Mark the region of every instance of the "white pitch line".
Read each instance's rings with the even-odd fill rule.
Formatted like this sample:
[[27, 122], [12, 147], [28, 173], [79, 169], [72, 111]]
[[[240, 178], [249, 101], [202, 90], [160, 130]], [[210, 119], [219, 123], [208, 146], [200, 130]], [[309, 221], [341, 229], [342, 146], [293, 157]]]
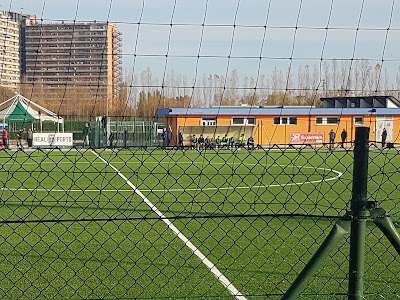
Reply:
[[107, 161], [97, 154], [96, 152], [92, 151], [97, 157], [110, 167], [133, 189], [136, 194], [140, 196], [143, 200], [161, 219], [186, 246], [200, 259], [203, 264], [205, 264], [220, 282], [223, 285], [228, 289], [230, 293], [238, 299], [242, 300], [246, 300], [246, 297], [240, 293], [232, 283], [219, 270], [189, 239], [167, 218], [163, 214], [154, 204], [143, 195], [141, 191], [137, 189], [135, 185], [116, 168]]
[[[284, 184], [259, 185], [249, 186], [236, 186], [222, 187], [200, 188], [192, 188], [170, 189], [141, 189], [142, 192], [178, 192], [201, 191], [207, 191], [241, 189], [253, 189], [262, 188], [279, 187], [292, 186], [296, 185], [298, 186], [306, 184], [313, 184], [335, 180], [341, 177], [344, 173], [331, 169], [330, 170], [338, 175], [327, 179], [302, 182], [295, 182]], [[38, 189], [16, 188], [10, 188], [2, 187], [0, 190], [17, 190], [22, 191], [55, 192], [78, 192], [82, 193], [91, 192], [98, 192], [101, 190], [95, 189]], [[107, 189], [102, 189], [101, 192], [131, 192], [131, 190]]]
[[[338, 175], [330, 178], [311, 181], [299, 182], [295, 182], [284, 184], [259, 185], [249, 186], [242, 186], [234, 187], [236, 186], [221, 187], [199, 188], [192, 188], [170, 189], [141, 189], [142, 192], [180, 192], [203, 191], [228, 190], [249, 189], [254, 189], [276, 187], [294, 186], [296, 185], [298, 186], [306, 184], [315, 184], [329, 181], [336, 180], [341, 177], [344, 173], [331, 169], [327, 169], [320, 167], [316, 169], [326, 170], [337, 174]], [[0, 190], [21, 191], [27, 191], [50, 192], [77, 192], [81, 193], [92, 192], [99, 192], [98, 189], [42, 189], [13, 188], [1, 187]], [[131, 190], [105, 189], [101, 189], [102, 192], [131, 192]]]
[[[196, 165], [198, 164], [204, 166], [202, 161], [178, 161], [163, 161], [159, 162], [155, 161], [128, 161], [130, 162], [122, 161], [113, 161], [113, 165], [117, 165], [122, 164], [123, 166], [136, 165], [145, 168], [146, 165], [164, 165], [173, 166], [177, 167], [181, 165]], [[93, 162], [86, 160], [80, 160], [78, 161], [62, 161], [56, 162], [52, 161], [30, 162], [24, 162], [23, 165], [36, 165], [34, 166], [48, 165], [55, 166], [67, 164], [70, 165], [75, 165], [79, 162], [79, 166], [88, 164], [87, 165], [91, 166], [96, 165], [101, 163]], [[290, 165], [272, 164], [263, 164], [259, 162], [255, 163], [247, 163], [244, 165], [240, 162], [212, 162], [212, 165], [205, 165], [208, 166], [220, 165], [229, 166], [250, 166], [273, 167], [297, 167], [297, 166], [289, 164]], [[9, 165], [14, 166], [16, 162], [7, 162], [2, 165], [5, 166]], [[300, 168], [315, 168], [312, 166], [303, 166]], [[85, 169], [80, 171], [86, 171]]]

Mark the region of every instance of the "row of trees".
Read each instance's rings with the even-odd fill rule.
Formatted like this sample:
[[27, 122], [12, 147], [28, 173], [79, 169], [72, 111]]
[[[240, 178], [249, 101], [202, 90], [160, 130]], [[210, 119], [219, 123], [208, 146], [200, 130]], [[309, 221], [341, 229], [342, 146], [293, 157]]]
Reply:
[[258, 106], [321, 106], [320, 97], [347, 96], [376, 95], [390, 95], [400, 97], [400, 67], [391, 76], [389, 71], [380, 64], [371, 64], [366, 60], [357, 60], [353, 61], [345, 60], [334, 60], [318, 65], [310, 66], [308, 65], [283, 69], [275, 68], [268, 74], [263, 73], [258, 76], [241, 75], [236, 69], [225, 75], [211, 74], [198, 76], [196, 79], [190, 78], [186, 75], [171, 73], [165, 75], [164, 79], [157, 78], [149, 68], [138, 75], [130, 75], [130, 80], [125, 80], [128, 87], [128, 102], [137, 115], [153, 117], [159, 107], [197, 107], [220, 106], [236, 106], [242, 104]]
[[125, 74], [123, 81], [120, 85], [118, 98], [106, 99], [99, 97], [101, 87], [96, 86], [66, 87], [48, 87], [38, 84], [21, 84], [18, 91], [5, 88], [0, 88], [0, 96], [4, 100], [18, 92], [52, 111], [64, 116], [69, 115], [86, 119], [90, 117], [107, 114], [111, 116], [136, 116], [149, 119], [153, 118], [156, 114], [157, 109], [167, 107], [184, 107], [233, 106], [244, 104], [259, 106], [295, 105], [310, 106], [320, 106], [319, 98], [332, 96], [389, 95], [400, 97], [400, 67], [395, 71], [393, 75], [379, 64], [373, 65], [366, 60], [351, 61], [347, 60], [340, 61], [335, 60], [312, 66], [307, 65], [283, 69], [275, 68], [269, 73], [261, 73], [257, 76], [241, 75], [237, 69], [223, 75], [216, 74], [200, 75], [194, 78], [184, 74], [169, 73], [160, 78], [153, 74], [149, 68], [139, 74]]
[[25, 83], [19, 86], [16, 90], [5, 87], [0, 87], [0, 95], [2, 102], [18, 93], [33, 101], [51, 111], [64, 117], [69, 116], [73, 118], [87, 120], [91, 117], [105, 115], [105, 114], [114, 115], [130, 115], [134, 114], [133, 109], [127, 102], [127, 88], [121, 86], [119, 97], [112, 99], [108, 99], [101, 96], [101, 92], [97, 87], [87, 86], [83, 86], [49, 87], [37, 83], [33, 84]]

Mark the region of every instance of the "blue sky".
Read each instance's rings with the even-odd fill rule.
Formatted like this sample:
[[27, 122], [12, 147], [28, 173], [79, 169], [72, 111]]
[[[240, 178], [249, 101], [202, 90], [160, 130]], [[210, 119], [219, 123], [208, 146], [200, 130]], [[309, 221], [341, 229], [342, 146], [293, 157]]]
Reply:
[[[70, 20], [85, 21], [96, 20], [116, 23], [123, 34], [123, 65], [125, 69], [140, 71], [150, 67], [155, 74], [162, 74], [165, 69], [190, 76], [196, 72], [196, 57], [200, 51], [200, 57], [197, 72], [201, 74], [225, 74], [227, 70], [237, 70], [242, 74], [254, 76], [258, 69], [260, 52], [263, 57], [261, 64], [261, 71], [266, 73], [271, 71], [274, 67], [285, 68], [291, 63], [288, 58], [293, 57], [292, 66], [318, 64], [322, 54], [323, 60], [361, 58], [369, 59], [374, 64], [384, 59], [384, 65], [389, 69], [397, 69], [400, 58], [400, 1], [385, 0], [334, 0], [330, 11], [332, 0], [175, 0], [0, 0], [3, 10], [22, 11], [27, 14], [35, 14], [46, 22], [61, 20]], [[325, 48], [324, 41], [329, 19], [329, 28]], [[204, 19], [205, 25], [201, 46], [202, 25]], [[359, 20], [361, 29], [357, 31]], [[138, 55], [134, 61], [134, 54]]]

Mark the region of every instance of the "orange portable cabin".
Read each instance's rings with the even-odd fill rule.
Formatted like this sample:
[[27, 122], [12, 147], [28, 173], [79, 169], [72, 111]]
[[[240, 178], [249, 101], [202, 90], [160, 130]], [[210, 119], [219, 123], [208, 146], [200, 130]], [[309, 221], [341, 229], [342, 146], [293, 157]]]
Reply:
[[[158, 115], [164, 118], [164, 122], [171, 132], [172, 139], [171, 143], [176, 143], [178, 135], [178, 131], [182, 131], [185, 144], [189, 144], [193, 134], [213, 138], [222, 137], [226, 134], [237, 141], [240, 135], [244, 134], [246, 139], [251, 136], [255, 139], [255, 143], [265, 146], [271, 146], [275, 144], [321, 144], [329, 142], [329, 133], [332, 129], [336, 134], [335, 142], [341, 142], [340, 136], [343, 129], [347, 131], [347, 143], [354, 140], [355, 126], [370, 126], [370, 141], [380, 142], [383, 128], [387, 130], [387, 137], [386, 141], [395, 143], [400, 142], [400, 108], [396, 107], [396, 103], [388, 102], [392, 97], [381, 97], [382, 103], [375, 103], [376, 107], [351, 107], [355, 106], [368, 106], [369, 102], [354, 105], [353, 100], [365, 99], [367, 97], [348, 97], [346, 98], [323, 98], [324, 105], [332, 107], [321, 108], [299, 107], [252, 107], [248, 106], [228, 107], [193, 108], [180, 108], [158, 109]], [[332, 99], [339, 99], [345, 107], [338, 107], [341, 102]], [[343, 99], [351, 99], [350, 104], [348, 100], [344, 104]], [[378, 107], [383, 105], [392, 107]]]

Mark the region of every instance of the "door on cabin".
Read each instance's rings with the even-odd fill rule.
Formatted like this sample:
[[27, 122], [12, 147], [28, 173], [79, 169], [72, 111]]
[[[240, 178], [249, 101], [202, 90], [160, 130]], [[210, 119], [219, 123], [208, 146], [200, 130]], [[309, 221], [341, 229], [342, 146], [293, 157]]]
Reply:
[[381, 116], [377, 116], [376, 119], [376, 128], [375, 132], [376, 136], [376, 142], [380, 142], [382, 138], [381, 137], [383, 129], [386, 128], [387, 132], [387, 137], [386, 141], [388, 142], [392, 142], [393, 140], [393, 116], [391, 115], [385, 115]]

